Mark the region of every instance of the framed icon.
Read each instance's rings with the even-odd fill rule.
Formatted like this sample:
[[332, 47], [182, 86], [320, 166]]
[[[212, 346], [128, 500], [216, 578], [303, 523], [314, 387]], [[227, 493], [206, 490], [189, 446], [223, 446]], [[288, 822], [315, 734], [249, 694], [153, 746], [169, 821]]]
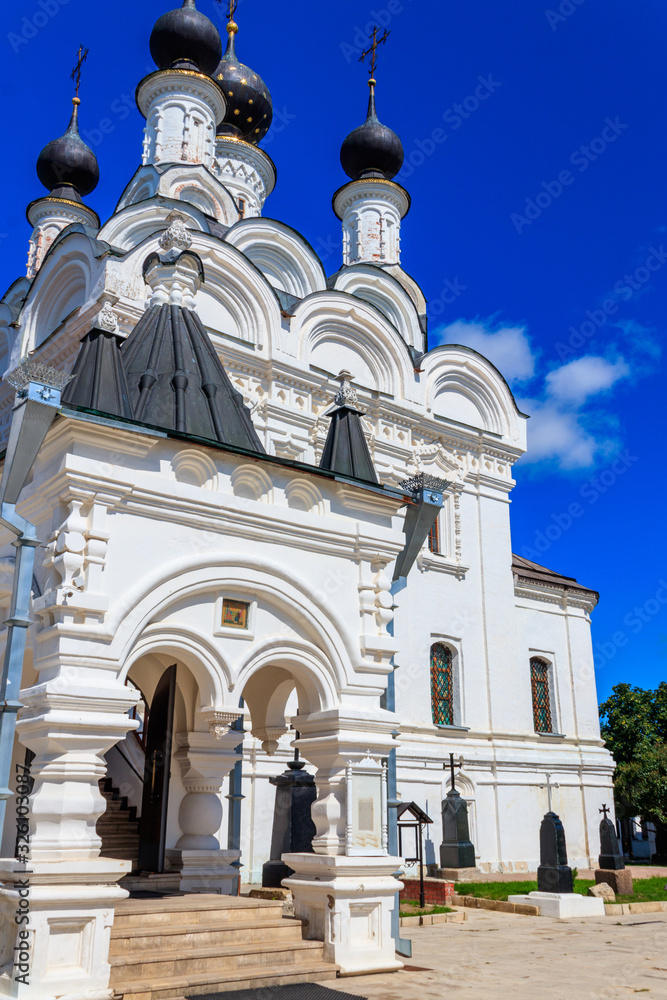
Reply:
[[234, 628], [244, 630], [248, 629], [248, 623], [249, 603], [224, 598], [222, 604], [222, 618], [221, 625], [225, 628]]

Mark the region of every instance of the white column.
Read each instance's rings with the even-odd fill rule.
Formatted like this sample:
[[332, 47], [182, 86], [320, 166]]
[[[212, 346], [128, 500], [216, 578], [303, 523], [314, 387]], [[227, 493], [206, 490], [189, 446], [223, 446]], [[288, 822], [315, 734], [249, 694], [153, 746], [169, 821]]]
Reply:
[[238, 871], [234, 864], [240, 857], [240, 851], [221, 849], [217, 836], [223, 819], [221, 797], [222, 783], [242, 756], [236, 752], [244, 734], [230, 729], [232, 722], [239, 716], [237, 712], [211, 714], [209, 732], [176, 733], [175, 739], [176, 751], [174, 755], [180, 766], [186, 793], [181, 802], [179, 810], [179, 823], [182, 833], [174, 849], [167, 851], [170, 868], [180, 871], [180, 888], [184, 891], [203, 891], [231, 894]]
[[391, 914], [400, 884], [394, 876], [402, 860], [387, 854], [385, 772], [383, 761], [397, 744], [392, 735], [397, 723], [393, 714], [378, 709], [367, 713], [344, 708], [298, 718], [296, 725], [302, 735], [297, 745], [305, 758], [316, 767], [317, 799], [311, 810], [317, 831], [313, 841], [314, 854], [283, 854], [283, 860], [295, 873], [283, 882], [294, 894], [296, 916], [308, 921], [308, 937], [324, 941], [324, 958], [339, 965], [342, 975], [398, 970], [403, 964], [396, 960], [394, 941], [391, 934]]
[[56, 198], [52, 198], [47, 196], [31, 203], [27, 212], [28, 220], [33, 227], [33, 232], [30, 240], [27, 267], [27, 278], [33, 278], [39, 270], [48, 251], [58, 235], [71, 224], [77, 223], [98, 230], [100, 226], [100, 221], [96, 213], [80, 202]]
[[386, 264], [399, 264], [401, 257], [400, 233], [402, 220], [410, 209], [410, 197], [402, 187], [394, 182], [381, 178], [368, 178], [348, 183], [334, 195], [334, 210], [343, 223], [343, 253], [345, 265], [363, 262], [370, 262]]
[[210, 77], [190, 70], [163, 70], [148, 76], [140, 83], [137, 93], [137, 102], [139, 109], [146, 119], [143, 164], [176, 163], [201, 164], [210, 168], [214, 162], [216, 127], [226, 113], [226, 104], [220, 88]]
[[274, 189], [276, 181], [276, 169], [270, 157], [260, 148], [240, 139], [229, 136], [218, 136], [216, 140], [216, 148], [214, 172], [236, 201], [239, 211], [239, 218], [248, 218], [261, 216], [266, 199]]
[[[24, 707], [17, 726], [20, 740], [37, 754], [30, 769], [35, 782], [28, 806], [28, 839], [19, 846], [20, 860], [0, 860], [0, 912], [2, 916], [0, 951], [6, 964], [0, 969], [0, 995], [37, 1000], [51, 1000], [55, 998], [110, 997], [108, 951], [114, 903], [128, 895], [116, 882], [129, 871], [130, 862], [99, 857], [101, 842], [94, 827], [107, 806], [97, 784], [106, 772], [104, 754], [136, 725], [126, 714], [137, 699], [131, 690], [118, 682], [97, 676], [94, 682], [86, 681], [80, 668], [62, 665], [55, 677], [20, 694]], [[24, 949], [23, 978], [17, 981], [13, 958], [16, 946]], [[16, 915], [28, 917], [25, 923], [16, 923]]]

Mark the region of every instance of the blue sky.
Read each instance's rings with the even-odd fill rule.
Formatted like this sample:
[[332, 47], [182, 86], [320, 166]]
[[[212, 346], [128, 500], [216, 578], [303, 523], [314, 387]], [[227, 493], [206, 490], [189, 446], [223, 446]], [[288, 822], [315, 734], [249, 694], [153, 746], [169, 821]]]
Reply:
[[[420, 282], [430, 303], [431, 345], [446, 341], [466, 342], [492, 358], [507, 377], [530, 420], [531, 455], [517, 466], [512, 515], [515, 550], [602, 592], [593, 620], [598, 690], [602, 699], [619, 680], [654, 687], [664, 678], [667, 653], [667, 547], [663, 525], [665, 479], [663, 343], [667, 309], [667, 76], [667, 9], [661, 0], [520, 0], [504, 5], [494, 0], [343, 0], [276, 5], [268, 0], [240, 0], [238, 56], [261, 73], [273, 93], [276, 125], [263, 145], [279, 167], [278, 185], [265, 210], [305, 233], [332, 273], [340, 264], [340, 232], [330, 196], [345, 180], [337, 158], [344, 135], [363, 120], [367, 96], [365, 69], [358, 62], [361, 40], [375, 21], [392, 31], [378, 71], [378, 115], [402, 136], [408, 161], [399, 179], [410, 191], [413, 206], [403, 228], [403, 265]], [[169, 0], [118, 0], [112, 5], [76, 0], [17, 0], [0, 11], [0, 77], [4, 99], [4, 206], [0, 220], [0, 263], [3, 288], [24, 272], [29, 234], [24, 207], [43, 192], [33, 169], [40, 148], [66, 128], [72, 93], [69, 74], [80, 41], [91, 48], [82, 88], [81, 131], [100, 159], [101, 183], [88, 202], [105, 219], [141, 159], [142, 120], [132, 100], [137, 82], [152, 68], [147, 42], [153, 22], [170, 6]], [[198, 7], [223, 25], [223, 9], [211, 0], [199, 0]]]

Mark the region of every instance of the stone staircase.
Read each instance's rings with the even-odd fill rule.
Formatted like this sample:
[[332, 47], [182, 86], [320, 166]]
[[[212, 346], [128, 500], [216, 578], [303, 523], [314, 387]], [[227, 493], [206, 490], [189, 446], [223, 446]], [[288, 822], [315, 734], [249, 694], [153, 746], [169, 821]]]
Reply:
[[114, 787], [111, 778], [103, 778], [99, 784], [100, 790], [107, 802], [107, 808], [96, 824], [97, 834], [102, 838], [101, 856], [111, 858], [132, 861], [132, 868], [135, 869], [138, 862], [139, 846], [139, 820], [136, 814], [136, 807], [129, 806], [126, 798]]
[[282, 902], [207, 894], [191, 894], [150, 899], [128, 899], [116, 905], [110, 945], [111, 985], [115, 997], [125, 1000], [181, 1000], [184, 996], [336, 979], [337, 967], [323, 960], [322, 942], [304, 940], [304, 925], [300, 919], [282, 916]]

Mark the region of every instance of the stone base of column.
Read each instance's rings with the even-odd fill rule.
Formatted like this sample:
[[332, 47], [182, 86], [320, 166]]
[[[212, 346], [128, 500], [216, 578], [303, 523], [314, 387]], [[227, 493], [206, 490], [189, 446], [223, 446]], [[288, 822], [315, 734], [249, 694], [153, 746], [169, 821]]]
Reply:
[[206, 892], [230, 895], [234, 890], [239, 873], [238, 867], [233, 867], [233, 862], [238, 862], [241, 852], [232, 850], [202, 850], [168, 849], [166, 855], [170, 871], [178, 871], [180, 878], [180, 890], [186, 892]]
[[562, 919], [588, 917], [599, 917], [605, 915], [604, 900], [596, 897], [585, 897], [573, 892], [567, 893], [553, 893], [534, 891], [526, 895], [511, 895], [507, 897], [510, 903], [531, 905], [540, 907], [540, 916]]
[[293, 892], [295, 916], [308, 921], [307, 938], [324, 941], [324, 959], [338, 965], [342, 976], [401, 970], [404, 964], [397, 960], [391, 925], [391, 914], [396, 902], [396, 894], [403, 886], [393, 875], [402, 865], [401, 858], [329, 856], [305, 854], [282, 854], [282, 861], [294, 870], [294, 874], [282, 883]]
[[115, 904], [129, 894], [116, 883], [130, 870], [130, 861], [99, 858], [90, 860], [17, 863], [12, 859], [0, 859], [0, 996], [29, 1000], [107, 1000], [114, 995], [110, 986], [109, 944]]

